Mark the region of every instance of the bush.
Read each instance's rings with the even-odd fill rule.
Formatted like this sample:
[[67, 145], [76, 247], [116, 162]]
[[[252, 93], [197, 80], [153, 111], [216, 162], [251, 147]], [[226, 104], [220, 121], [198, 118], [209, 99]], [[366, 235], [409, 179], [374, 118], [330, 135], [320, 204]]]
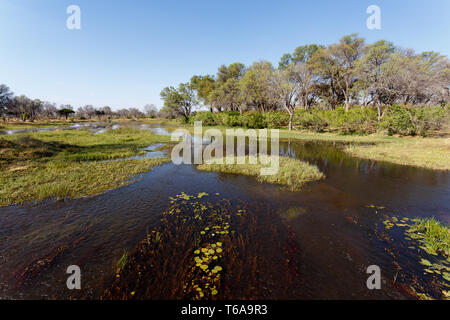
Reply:
[[318, 132], [323, 131], [328, 125], [328, 124], [324, 115], [325, 111], [317, 109], [312, 108], [309, 110], [301, 109], [297, 109], [294, 114], [294, 124], [299, 127], [303, 129], [313, 129]]
[[331, 127], [343, 133], [366, 133], [364, 134], [372, 133], [376, 131], [377, 123], [377, 111], [370, 107], [361, 107], [357, 106], [348, 110], [346, 113], [344, 107], [339, 107], [332, 111], [326, 111], [325, 116], [330, 127]]
[[236, 112], [230, 112], [226, 111], [220, 114], [220, 119], [221, 125], [227, 126], [228, 127], [232, 127], [243, 126], [243, 122], [240, 113]]
[[194, 115], [193, 115], [190, 117], [188, 122], [191, 124], [192, 124], [196, 121], [202, 121], [202, 125], [207, 126], [214, 126], [220, 124], [218, 123], [217, 122], [218, 117], [216, 114], [209, 112], [198, 112]]
[[249, 111], [251, 112], [247, 112], [242, 115], [242, 123], [244, 127], [252, 129], [260, 129], [265, 128], [265, 124], [264, 117], [262, 113], [258, 111]]
[[280, 128], [287, 127], [289, 123], [289, 115], [287, 112], [283, 111], [271, 111], [263, 114], [264, 119], [265, 127], [270, 129], [274, 128], [278, 129]]
[[398, 105], [388, 106], [384, 113], [382, 119], [379, 124], [380, 128], [385, 129], [388, 135], [398, 134], [403, 135], [413, 135], [413, 136], [417, 134], [417, 129], [415, 124], [413, 120], [413, 116], [412, 112], [405, 107]]
[[412, 110], [417, 132], [419, 134], [425, 136], [431, 133], [429, 132], [442, 130], [446, 124], [450, 123], [450, 109], [439, 106], [433, 107], [417, 107]]

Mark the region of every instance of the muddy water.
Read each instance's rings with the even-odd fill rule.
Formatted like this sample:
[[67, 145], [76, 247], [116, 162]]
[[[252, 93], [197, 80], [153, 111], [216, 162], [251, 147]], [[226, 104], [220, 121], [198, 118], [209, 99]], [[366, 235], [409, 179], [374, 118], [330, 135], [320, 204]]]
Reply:
[[[404, 250], [397, 250], [395, 259], [386, 252], [386, 243], [376, 237], [376, 228], [383, 215], [405, 217], [435, 217], [450, 224], [450, 174], [443, 172], [355, 159], [346, 155], [334, 143], [281, 141], [280, 154], [304, 160], [317, 165], [327, 175], [325, 180], [312, 183], [301, 192], [288, 192], [272, 185], [260, 184], [250, 177], [201, 172], [189, 165], [176, 166], [170, 163], [136, 177], [136, 183], [93, 197], [60, 201], [47, 200], [41, 203], [0, 208], [0, 298], [68, 298], [72, 293], [66, 287], [66, 267], [74, 264], [80, 266], [82, 273], [82, 289], [93, 297], [101, 293], [103, 284], [114, 272], [114, 263], [146, 236], [147, 231], [158, 224], [161, 214], [168, 205], [168, 198], [181, 193], [196, 194], [202, 192], [217, 193], [235, 203], [242, 201], [272, 206], [295, 233], [300, 247], [299, 266], [299, 290], [292, 294], [291, 299], [353, 299], [402, 299], [411, 297], [392, 280], [399, 278], [399, 273], [414, 274], [422, 278], [423, 272], [415, 257]], [[383, 279], [382, 289], [370, 291], [366, 288], [367, 267], [374, 264], [381, 267]], [[152, 129], [163, 133], [167, 129], [153, 125]], [[383, 210], [368, 208], [368, 204], [383, 206]], [[263, 237], [254, 241], [265, 241]], [[403, 269], [395, 268], [399, 263]]]

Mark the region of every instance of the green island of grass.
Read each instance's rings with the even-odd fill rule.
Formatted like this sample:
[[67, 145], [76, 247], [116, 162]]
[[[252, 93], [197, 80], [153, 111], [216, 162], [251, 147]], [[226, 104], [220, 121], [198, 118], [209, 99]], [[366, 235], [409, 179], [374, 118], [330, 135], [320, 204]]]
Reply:
[[52, 198], [74, 198], [99, 194], [107, 190], [129, 184], [132, 177], [140, 173], [148, 171], [153, 167], [168, 161], [168, 159], [153, 159], [147, 158], [136, 160], [112, 161], [104, 161], [115, 159], [131, 157], [143, 153], [141, 149], [152, 144], [169, 141], [169, 137], [155, 135], [149, 131], [128, 129], [110, 131], [100, 134], [93, 134], [85, 130], [61, 131], [20, 134], [0, 138], [0, 206], [15, 204]]
[[[204, 171], [237, 174], [253, 176], [260, 182], [281, 185], [292, 191], [297, 191], [302, 189], [306, 183], [322, 179], [325, 177], [323, 173], [321, 173], [317, 167], [302, 161], [286, 157], [279, 157], [279, 168], [277, 173], [273, 175], [261, 175], [261, 168], [268, 166], [258, 162], [257, 164], [249, 164], [249, 156], [245, 156], [245, 164], [225, 164], [225, 158], [223, 158], [223, 164], [208, 164], [204, 163], [197, 166], [197, 169]], [[236, 162], [243, 161], [242, 157], [235, 157]]]

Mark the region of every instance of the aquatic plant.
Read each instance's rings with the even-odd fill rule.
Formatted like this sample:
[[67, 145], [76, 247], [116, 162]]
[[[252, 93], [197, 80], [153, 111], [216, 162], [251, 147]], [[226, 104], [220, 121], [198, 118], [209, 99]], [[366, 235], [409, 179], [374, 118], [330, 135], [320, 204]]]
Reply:
[[169, 199], [169, 207], [163, 212], [159, 225], [155, 227], [128, 257], [128, 262], [124, 267], [105, 289], [102, 299], [188, 299], [192, 300], [209, 299], [259, 299], [292, 297], [298, 289], [298, 259], [299, 250], [295, 234], [286, 227], [277, 213], [266, 205], [253, 207], [243, 203], [232, 205], [230, 201], [220, 198], [219, 194], [209, 194], [205, 192], [194, 195], [190, 195], [183, 192]]

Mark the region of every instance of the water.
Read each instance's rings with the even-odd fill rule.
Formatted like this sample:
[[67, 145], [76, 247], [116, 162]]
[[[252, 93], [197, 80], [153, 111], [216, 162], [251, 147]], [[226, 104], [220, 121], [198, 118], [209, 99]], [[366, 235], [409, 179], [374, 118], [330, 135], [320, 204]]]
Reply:
[[[75, 264], [81, 267], [83, 290], [95, 297], [102, 293], [104, 281], [114, 273], [114, 264], [124, 252], [130, 250], [145, 237], [148, 230], [158, 224], [161, 214], [168, 205], [168, 198], [181, 193], [196, 194], [201, 192], [216, 193], [236, 203], [241, 201], [273, 207], [295, 233], [300, 248], [298, 284], [300, 289], [289, 298], [296, 299], [401, 299], [410, 297], [393, 280], [400, 274], [423, 274], [414, 256], [404, 250], [396, 250], [396, 261], [385, 251], [386, 243], [378, 239], [376, 227], [384, 215], [404, 217], [432, 217], [450, 224], [450, 173], [352, 158], [341, 151], [338, 144], [326, 142], [281, 141], [280, 154], [315, 163], [326, 176], [325, 180], [311, 183], [301, 192], [289, 192], [272, 185], [258, 183], [254, 178], [224, 174], [202, 172], [189, 165], [176, 166], [169, 163], [136, 177], [136, 183], [92, 197], [61, 201], [47, 200], [41, 203], [0, 208], [0, 298], [68, 298], [72, 294], [65, 286], [67, 266]], [[380, 265], [383, 277], [382, 290], [366, 290], [367, 267], [373, 264]], [[26, 267], [39, 266], [46, 258], [54, 261], [32, 276], [24, 278]], [[167, 133], [173, 129], [154, 124], [141, 127]], [[377, 214], [368, 204], [387, 207]], [[400, 272], [394, 263], [403, 266]], [[263, 236], [255, 241], [265, 241]], [[285, 213], [294, 212], [294, 216]], [[392, 251], [398, 244], [393, 244]]]

